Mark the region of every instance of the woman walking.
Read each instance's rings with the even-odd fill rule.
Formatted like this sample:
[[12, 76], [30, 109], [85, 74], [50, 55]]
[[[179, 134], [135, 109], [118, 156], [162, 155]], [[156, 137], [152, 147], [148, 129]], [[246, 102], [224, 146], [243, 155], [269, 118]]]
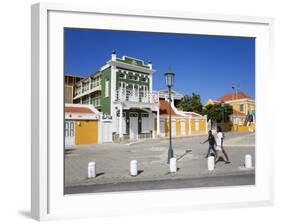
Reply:
[[[224, 153], [225, 159], [225, 163], [230, 163], [229, 157], [228, 156], [224, 148], [224, 144], [223, 146], [224, 140], [224, 134], [222, 132], [221, 127], [217, 127], [217, 138], [216, 142], [217, 144], [216, 151], [217, 149], [217, 153], [218, 155], [218, 151], [222, 151], [223, 155]], [[216, 162], [218, 162], [219, 158], [217, 158]]]

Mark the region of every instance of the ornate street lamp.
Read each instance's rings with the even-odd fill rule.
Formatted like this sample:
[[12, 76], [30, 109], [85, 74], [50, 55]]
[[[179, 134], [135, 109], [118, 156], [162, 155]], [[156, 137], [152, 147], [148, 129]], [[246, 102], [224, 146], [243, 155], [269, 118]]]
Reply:
[[224, 108], [225, 104], [223, 100], [221, 103], [222, 109], [223, 107], [222, 116], [222, 123], [223, 121], [222, 125], [222, 129], [224, 132], [224, 117], [225, 109]]
[[168, 159], [168, 163], [170, 163], [170, 159], [174, 157], [174, 155], [172, 145], [172, 135], [171, 128], [172, 130], [171, 113], [171, 88], [173, 85], [175, 74], [170, 70], [169, 70], [164, 74], [165, 76], [166, 86], [168, 87], [169, 91], [169, 128], [169, 142]]

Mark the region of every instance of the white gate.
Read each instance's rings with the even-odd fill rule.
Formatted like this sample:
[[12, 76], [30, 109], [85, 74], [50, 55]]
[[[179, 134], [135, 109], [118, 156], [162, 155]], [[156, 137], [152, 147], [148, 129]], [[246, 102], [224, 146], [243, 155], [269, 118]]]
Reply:
[[65, 121], [65, 146], [70, 146], [75, 145], [75, 122], [73, 121]]
[[102, 121], [102, 141], [103, 143], [108, 142], [112, 142], [112, 121], [110, 120], [106, 120]]
[[132, 113], [131, 111], [130, 116], [130, 139], [137, 139], [138, 135], [138, 113]]

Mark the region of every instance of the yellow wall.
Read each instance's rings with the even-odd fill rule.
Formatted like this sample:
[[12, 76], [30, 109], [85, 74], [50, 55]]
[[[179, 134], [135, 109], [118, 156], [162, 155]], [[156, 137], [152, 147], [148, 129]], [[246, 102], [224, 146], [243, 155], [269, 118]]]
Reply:
[[75, 144], [98, 144], [98, 121], [76, 121], [75, 124]]
[[191, 136], [193, 132], [194, 134], [195, 130], [195, 120], [193, 119], [191, 119]]
[[251, 124], [250, 126], [238, 125], [235, 124], [234, 126], [233, 124], [232, 131], [244, 132], [248, 132], [252, 130], [253, 131], [255, 131], [255, 124]]
[[[248, 102], [242, 101], [241, 102], [229, 103], [229, 106], [230, 104], [233, 108], [233, 110], [238, 111], [245, 114], [249, 114], [247, 113], [251, 111], [251, 110], [255, 110], [255, 104], [251, 103], [253, 102]], [[245, 105], [243, 107], [243, 111], [240, 111], [240, 106], [241, 104]]]
[[202, 132], [206, 132], [206, 124], [205, 120], [201, 119], [200, 121], [199, 119], [199, 131]]
[[[195, 127], [196, 119], [191, 119], [190, 123], [191, 125], [191, 135], [198, 134], [205, 134], [206, 132], [206, 123], [205, 119], [198, 119], [199, 126], [199, 130], [197, 131], [195, 131]], [[175, 119], [176, 121], [176, 136], [181, 136], [181, 122], [182, 118], [180, 119]], [[169, 136], [169, 120], [167, 117], [165, 120], [165, 136]], [[187, 136], [189, 133], [189, 119], [185, 119], [185, 132]]]
[[189, 133], [189, 119], [186, 119], [186, 135], [190, 134]]
[[169, 136], [169, 119], [165, 119], [165, 136]]
[[180, 119], [176, 119], [176, 136], [181, 136], [180, 123]]

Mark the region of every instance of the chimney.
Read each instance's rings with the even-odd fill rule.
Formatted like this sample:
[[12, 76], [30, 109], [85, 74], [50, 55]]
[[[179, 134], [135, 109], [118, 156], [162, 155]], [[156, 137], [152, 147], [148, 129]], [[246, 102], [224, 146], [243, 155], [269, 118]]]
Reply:
[[112, 61], [116, 61], [116, 51], [114, 49], [112, 52], [111, 59]]
[[152, 71], [152, 61], [150, 60], [149, 59], [148, 64], [149, 67]]

